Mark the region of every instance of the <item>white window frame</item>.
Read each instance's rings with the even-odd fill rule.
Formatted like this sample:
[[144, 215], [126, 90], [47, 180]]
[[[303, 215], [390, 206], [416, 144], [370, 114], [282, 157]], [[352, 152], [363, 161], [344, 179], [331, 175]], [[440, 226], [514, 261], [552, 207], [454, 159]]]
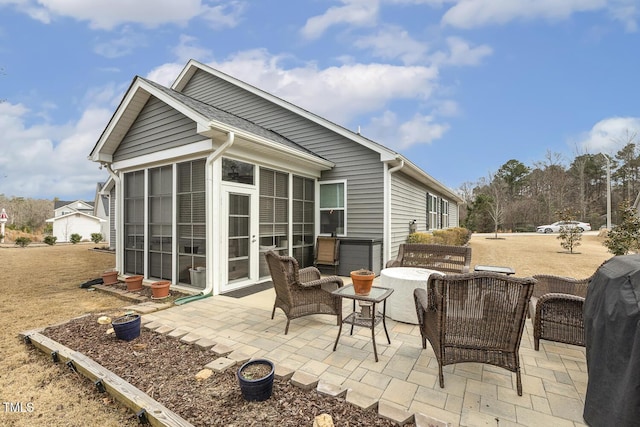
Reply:
[[449, 201], [445, 199], [442, 199], [442, 228], [444, 229], [449, 227]]
[[[321, 233], [321, 212], [329, 210], [342, 210], [343, 212], [344, 226], [341, 234], [336, 232], [336, 236], [343, 236], [343, 237], [347, 235], [347, 180], [328, 180], [326, 181], [318, 181], [317, 193], [317, 201], [316, 206], [318, 206], [318, 214], [316, 222], [318, 224], [317, 226], [318, 234], [323, 235], [328, 235], [328, 233]], [[343, 188], [343, 207], [331, 208], [321, 208], [321, 189], [323, 185], [334, 185], [336, 184], [342, 184]]]
[[438, 214], [437, 210], [438, 198], [435, 194], [428, 193], [429, 201], [428, 199], [428, 204], [429, 226], [429, 230], [433, 230], [438, 228]]

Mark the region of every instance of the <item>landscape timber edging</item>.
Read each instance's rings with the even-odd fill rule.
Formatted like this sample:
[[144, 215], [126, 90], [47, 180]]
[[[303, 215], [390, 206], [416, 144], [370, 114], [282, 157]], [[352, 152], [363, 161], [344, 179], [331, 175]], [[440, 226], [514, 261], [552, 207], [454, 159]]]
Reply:
[[20, 333], [26, 343], [31, 344], [47, 354], [51, 354], [54, 363], [65, 363], [73, 370], [88, 378], [96, 384], [100, 381], [104, 390], [114, 397], [118, 401], [134, 411], [141, 423], [146, 422], [153, 426], [182, 427], [188, 427], [193, 425], [117, 375], [83, 354], [73, 350], [49, 338], [37, 331], [29, 331]]

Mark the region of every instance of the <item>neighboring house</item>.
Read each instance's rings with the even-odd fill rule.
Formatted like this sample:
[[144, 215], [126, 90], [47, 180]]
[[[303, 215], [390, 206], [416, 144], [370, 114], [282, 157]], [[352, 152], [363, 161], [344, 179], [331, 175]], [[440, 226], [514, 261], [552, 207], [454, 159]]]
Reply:
[[115, 249], [115, 244], [111, 246], [111, 224], [110, 217], [111, 201], [110, 192], [114, 184], [111, 176], [105, 183], [97, 183], [94, 203], [93, 216], [102, 219], [100, 232], [103, 237], [103, 241], [108, 242], [111, 249]]
[[88, 214], [93, 214], [94, 210], [94, 204], [91, 202], [87, 202], [79, 200], [73, 201], [66, 201], [54, 200], [54, 218], [65, 215], [75, 212], [80, 212]]
[[78, 200], [73, 202], [63, 201], [55, 201], [54, 206], [54, 217], [45, 221], [52, 224], [52, 235], [56, 237], [58, 242], [69, 242], [72, 234], [79, 234], [83, 240], [89, 240], [92, 233], [99, 233], [101, 230], [101, 224], [106, 221], [93, 215], [94, 207], [92, 203]]
[[178, 285], [191, 286], [190, 267], [206, 267], [205, 292], [222, 293], [271, 279], [262, 258], [265, 251], [272, 248], [295, 257], [302, 266], [312, 265], [316, 236], [333, 234], [345, 239], [365, 239], [380, 242], [380, 264], [396, 255], [398, 247], [409, 235], [409, 224], [415, 220], [418, 232], [458, 226], [458, 206], [462, 201], [457, 195], [401, 155], [371, 140], [228, 75], [192, 60], [185, 67], [170, 89], [143, 78], [136, 77], [88, 158], [107, 167], [114, 184], [110, 191], [117, 269], [125, 274], [141, 274], [150, 280], [167, 279]]

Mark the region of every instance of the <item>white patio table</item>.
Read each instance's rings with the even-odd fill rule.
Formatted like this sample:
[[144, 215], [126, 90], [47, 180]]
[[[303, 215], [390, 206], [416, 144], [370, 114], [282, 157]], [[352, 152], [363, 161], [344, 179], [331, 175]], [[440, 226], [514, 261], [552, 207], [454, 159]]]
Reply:
[[414, 267], [394, 267], [381, 270], [380, 277], [381, 286], [387, 288], [394, 289], [394, 293], [387, 299], [386, 306], [386, 315], [394, 320], [406, 323], [417, 324], [418, 322], [413, 294], [414, 289], [419, 288], [426, 289], [427, 280], [431, 274], [443, 274], [438, 271]]

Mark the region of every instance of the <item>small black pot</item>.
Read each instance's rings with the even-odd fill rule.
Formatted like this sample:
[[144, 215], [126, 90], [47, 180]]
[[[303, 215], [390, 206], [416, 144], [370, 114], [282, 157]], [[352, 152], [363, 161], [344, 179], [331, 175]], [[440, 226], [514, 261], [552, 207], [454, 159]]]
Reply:
[[[246, 362], [238, 369], [237, 374], [243, 398], [248, 401], [263, 401], [268, 400], [272, 394], [274, 375], [275, 377], [275, 366], [271, 361], [264, 359], [257, 359]], [[243, 378], [241, 374], [244, 368], [255, 364], [264, 364], [270, 366], [270, 373], [266, 376], [262, 378], [252, 379]]]
[[130, 341], [136, 338], [140, 335], [141, 323], [141, 318], [139, 314], [130, 314], [115, 319], [111, 322], [114, 329], [116, 337], [121, 340]]

